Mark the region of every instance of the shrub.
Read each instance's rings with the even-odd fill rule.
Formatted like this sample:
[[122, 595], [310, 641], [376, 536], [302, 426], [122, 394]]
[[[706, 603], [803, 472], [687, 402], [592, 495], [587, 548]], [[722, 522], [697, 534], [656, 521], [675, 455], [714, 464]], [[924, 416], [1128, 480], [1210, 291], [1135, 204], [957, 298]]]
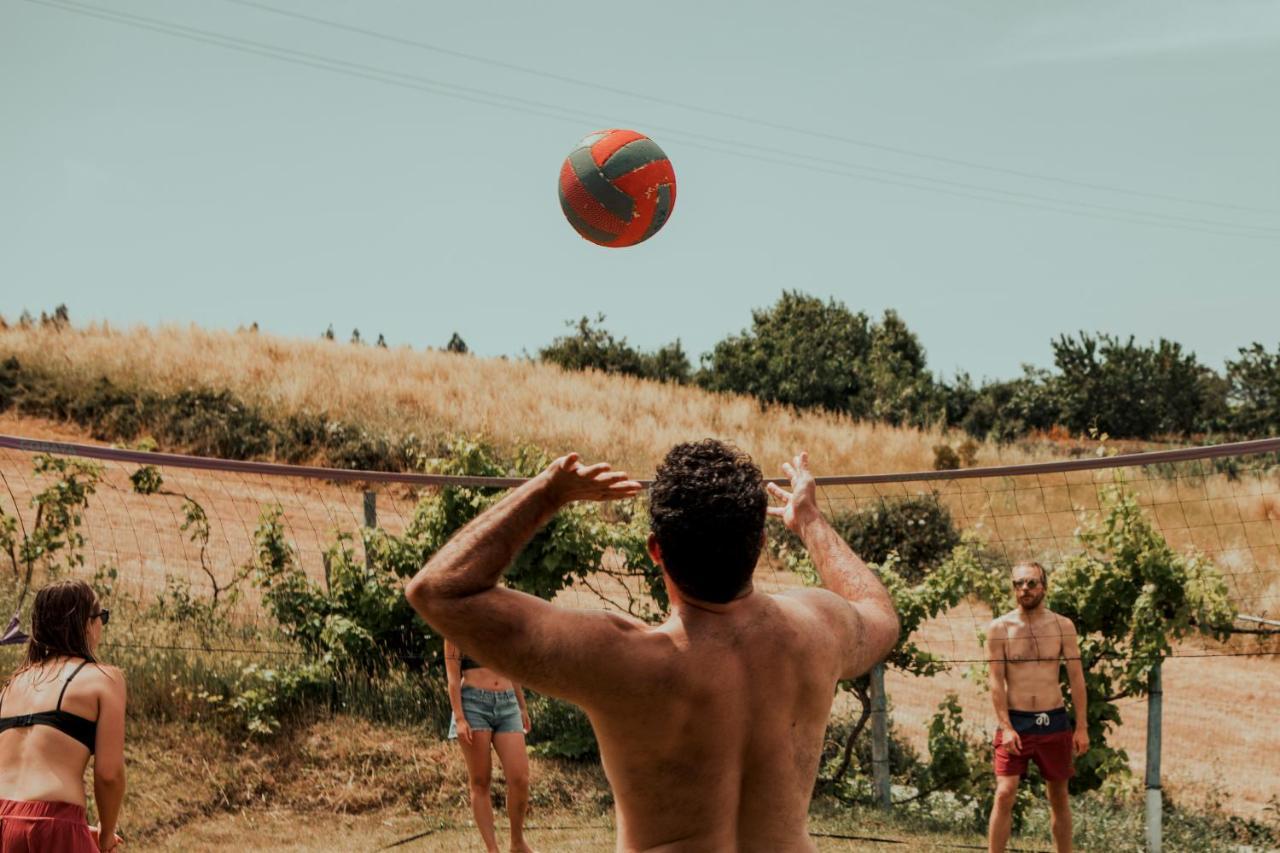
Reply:
[[599, 750], [593, 729], [585, 712], [575, 705], [555, 698], [530, 692], [526, 698], [533, 726], [527, 740], [534, 752], [540, 755], [579, 761], [595, 761], [599, 759]]
[[897, 554], [899, 570], [907, 581], [917, 582], [946, 558], [960, 541], [960, 535], [954, 524], [950, 511], [940, 501], [936, 493], [903, 498], [887, 498], [868, 508], [854, 512], [835, 515], [832, 522], [836, 530], [862, 559], [870, 563], [883, 564], [892, 552]]
[[20, 368], [17, 358], [11, 356], [0, 363], [0, 412], [4, 412], [13, 405], [18, 395], [18, 383]]
[[584, 315], [579, 321], [568, 321], [567, 325], [574, 330], [573, 334], [558, 337], [549, 345], [539, 351], [539, 360], [556, 364], [568, 370], [593, 370], [667, 382], [686, 383], [690, 377], [690, 363], [679, 341], [667, 345], [652, 353], [647, 353], [630, 346], [624, 338], [616, 338], [602, 326], [606, 317], [600, 313], [594, 322]]
[[943, 444], [933, 446], [934, 458], [933, 466], [935, 470], [955, 470], [961, 468], [961, 462], [959, 454], [949, 445]]
[[[427, 493], [419, 502], [402, 536], [379, 529], [361, 529], [363, 555], [357, 551], [353, 535], [340, 532], [325, 556], [326, 576], [323, 586], [305, 576], [287, 539], [279, 507], [264, 508], [255, 537], [254, 580], [263, 589], [263, 601], [282, 633], [327, 667], [333, 678], [400, 678], [400, 673], [428, 671], [438, 679], [443, 675], [441, 641], [417, 616], [403, 595], [402, 586], [461, 527], [502, 497], [502, 489], [449, 487]], [[505, 582], [513, 588], [548, 599], [575, 581], [586, 581], [593, 572], [608, 572], [640, 590], [622, 605], [638, 616], [654, 617], [667, 604], [660, 574], [648, 558], [642, 520], [632, 507], [577, 504], [561, 511], [541, 529], [508, 570]], [[505, 459], [479, 441], [464, 439], [451, 443], [448, 456], [435, 467], [442, 473], [479, 476], [533, 476], [550, 461], [543, 452], [528, 447]], [[595, 743], [589, 728], [566, 726], [563, 743], [555, 736], [541, 740], [553, 754], [582, 754], [584, 739]], [[572, 714], [559, 706], [547, 705], [553, 721]], [[607, 523], [604, 511], [615, 513], [614, 523]], [[606, 551], [614, 555], [605, 567]]]

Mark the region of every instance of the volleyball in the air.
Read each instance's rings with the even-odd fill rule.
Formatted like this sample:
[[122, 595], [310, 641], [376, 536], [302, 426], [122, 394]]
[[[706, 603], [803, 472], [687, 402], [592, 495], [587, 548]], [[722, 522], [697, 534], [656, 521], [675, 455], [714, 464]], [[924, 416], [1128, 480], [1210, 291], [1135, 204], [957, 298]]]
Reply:
[[559, 197], [563, 212], [569, 222], [583, 238], [605, 247], [622, 247], [640, 243], [657, 233], [669, 218], [675, 202], [676, 186], [673, 168], [665, 153], [649, 138], [633, 130], [611, 129], [594, 132], [584, 138], [566, 158], [559, 176]]

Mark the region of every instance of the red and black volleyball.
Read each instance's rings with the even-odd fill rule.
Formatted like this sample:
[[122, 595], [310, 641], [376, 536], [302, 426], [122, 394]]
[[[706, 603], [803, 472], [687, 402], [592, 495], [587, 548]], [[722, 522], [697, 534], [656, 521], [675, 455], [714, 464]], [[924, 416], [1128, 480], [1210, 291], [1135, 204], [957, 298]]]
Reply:
[[649, 138], [633, 130], [612, 129], [599, 131], [586, 136], [564, 161], [559, 178], [559, 197], [563, 212], [570, 223], [583, 238], [602, 246], [619, 247], [634, 245], [651, 237], [665, 224], [674, 206], [676, 191], [674, 171], [664, 152]]

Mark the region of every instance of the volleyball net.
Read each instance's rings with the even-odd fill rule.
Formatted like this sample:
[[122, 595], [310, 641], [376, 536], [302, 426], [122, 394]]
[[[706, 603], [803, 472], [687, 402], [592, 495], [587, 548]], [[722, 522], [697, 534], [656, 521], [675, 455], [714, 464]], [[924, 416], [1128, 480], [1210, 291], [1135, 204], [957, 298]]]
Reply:
[[[1051, 573], [1086, 550], [1081, 531], [1104, 522], [1120, 497], [1127, 497], [1176, 554], [1194, 557], [1221, 575], [1232, 613], [1216, 639], [1196, 632], [1174, 645], [1165, 668], [1165, 765], [1172, 777], [1239, 792], [1260, 809], [1280, 795], [1280, 739], [1268, 690], [1280, 667], [1280, 438], [1142, 454], [1093, 456], [1028, 465], [894, 474], [819, 477], [819, 498], [825, 513], [870, 562], [890, 561], [909, 584], [927, 577], [962, 543], [994, 572], [1028, 559], [1040, 562]], [[204, 458], [0, 436], [0, 521], [7, 531], [0, 562], [11, 613], [29, 572], [36, 585], [51, 572], [87, 578], [137, 605], [107, 632], [119, 648], [168, 642], [197, 656], [306, 656], [277, 630], [246, 570], [259, 558], [263, 518], [272, 518], [296, 565], [317, 585], [325, 584], [337, 545], [352, 559], [365, 560], [361, 530], [372, 527], [398, 537], [411, 527], [421, 501], [452, 487], [511, 487], [522, 480], [328, 469]], [[923, 745], [923, 728], [945, 692], [955, 692], [975, 728], [990, 729], [995, 721], [979, 670], [986, 655], [980, 638], [994, 614], [980, 596], [966, 594], [915, 630], [911, 642], [940, 664], [941, 671], [926, 679], [890, 670], [887, 687], [897, 728]], [[144, 625], [148, 614], [195, 607], [220, 596], [230, 629], [217, 637], [159, 635]], [[604, 565], [600, 573], [571, 584], [556, 596], [556, 602], [579, 607], [624, 608], [644, 591]], [[777, 548], [769, 548], [757, 570], [757, 585], [772, 590], [807, 583], [805, 572]], [[1121, 701], [1124, 724], [1116, 736], [1135, 762], [1142, 760], [1143, 704]], [[1214, 749], [1204, 750], [1203, 732], [1219, 732]]]

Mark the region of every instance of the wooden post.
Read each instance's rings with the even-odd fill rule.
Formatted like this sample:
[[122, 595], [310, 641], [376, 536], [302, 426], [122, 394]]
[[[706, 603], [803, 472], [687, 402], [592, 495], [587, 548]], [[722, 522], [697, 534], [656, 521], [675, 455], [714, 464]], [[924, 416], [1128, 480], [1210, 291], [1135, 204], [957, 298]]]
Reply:
[[[363, 494], [363, 504], [364, 526], [371, 529], [377, 527], [377, 496], [376, 492], [366, 490]], [[366, 547], [365, 554], [366, 567], [372, 569], [372, 559]]]
[[884, 666], [881, 662], [872, 669], [871, 676], [872, 769], [877, 802], [882, 809], [888, 810], [892, 806], [887, 711], [887, 701], [884, 685]]
[[1161, 662], [1157, 661], [1151, 670], [1149, 680], [1145, 779], [1146, 791], [1146, 850], [1150, 853], [1162, 853], [1162, 794], [1160, 777], [1162, 729], [1162, 691]]

